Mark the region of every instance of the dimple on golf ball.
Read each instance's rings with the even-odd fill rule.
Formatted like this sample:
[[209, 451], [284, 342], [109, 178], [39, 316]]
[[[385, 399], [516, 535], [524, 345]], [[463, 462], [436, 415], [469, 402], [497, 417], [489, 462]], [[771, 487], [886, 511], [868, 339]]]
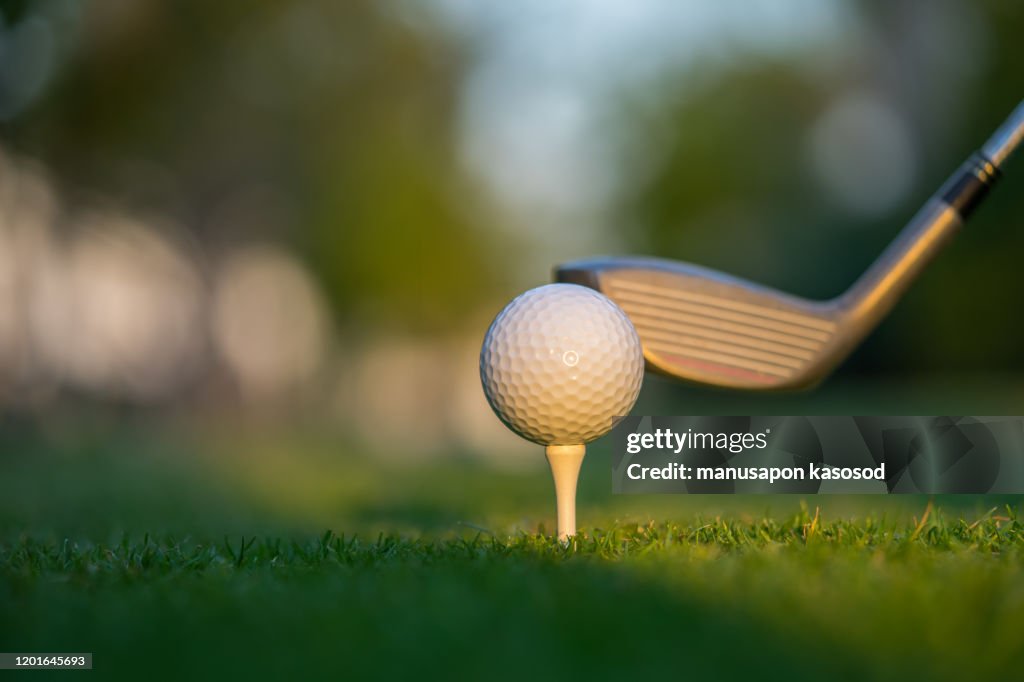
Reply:
[[552, 284], [529, 290], [510, 302], [493, 321], [486, 335], [480, 357], [480, 372], [485, 395], [493, 410], [510, 429], [525, 439], [544, 445], [571, 445], [588, 443], [612, 429], [614, 417], [627, 415], [637, 399], [643, 376], [644, 361], [639, 337], [625, 313], [607, 297], [589, 288], [571, 284]]

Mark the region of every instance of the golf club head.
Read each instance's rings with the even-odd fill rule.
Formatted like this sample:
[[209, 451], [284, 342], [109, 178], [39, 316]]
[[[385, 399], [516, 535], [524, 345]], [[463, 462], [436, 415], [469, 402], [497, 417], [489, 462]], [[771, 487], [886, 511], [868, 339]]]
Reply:
[[1024, 143], [1024, 105], [1022, 101], [977, 153], [971, 156], [928, 201], [873, 264], [843, 295], [828, 301], [811, 301], [692, 264], [651, 258], [601, 258], [571, 262], [555, 268], [555, 280], [596, 288], [614, 301], [628, 314], [639, 334], [648, 368], [675, 378], [708, 385], [745, 390], [792, 390], [812, 387], [826, 377], [884, 317], [984, 199], [1008, 158]]
[[709, 385], [748, 390], [791, 390], [811, 387], [823, 379], [843, 355], [848, 345], [843, 342], [844, 305], [840, 302], [810, 301], [696, 265], [660, 259], [631, 257], [575, 261], [556, 268], [555, 280], [584, 285], [602, 292], [622, 307], [634, 324], [641, 339], [648, 368], [676, 378]]

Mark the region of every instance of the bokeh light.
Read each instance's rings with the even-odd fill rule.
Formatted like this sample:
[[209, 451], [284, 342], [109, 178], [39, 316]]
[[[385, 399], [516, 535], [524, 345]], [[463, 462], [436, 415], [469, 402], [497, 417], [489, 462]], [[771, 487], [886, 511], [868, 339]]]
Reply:
[[844, 209], [856, 215], [875, 216], [892, 210], [907, 198], [907, 193], [915, 185], [917, 158], [914, 141], [907, 126], [892, 107], [876, 96], [864, 93], [848, 93], [840, 96], [816, 121], [809, 134], [810, 154], [814, 172], [829, 197]]
[[328, 349], [330, 326], [322, 295], [303, 267], [284, 251], [267, 246], [242, 249], [230, 256], [217, 274], [211, 312], [213, 336], [218, 353], [236, 378], [246, 398], [259, 400], [273, 398], [302, 387], [313, 378], [323, 363]]
[[41, 270], [32, 314], [34, 343], [47, 364], [70, 384], [97, 392], [149, 400], [165, 398], [188, 385], [198, 370], [205, 337], [202, 321], [203, 294], [199, 272], [183, 251], [157, 229], [133, 217], [113, 212], [95, 212], [80, 216], [74, 233], [52, 253], [47, 266]]

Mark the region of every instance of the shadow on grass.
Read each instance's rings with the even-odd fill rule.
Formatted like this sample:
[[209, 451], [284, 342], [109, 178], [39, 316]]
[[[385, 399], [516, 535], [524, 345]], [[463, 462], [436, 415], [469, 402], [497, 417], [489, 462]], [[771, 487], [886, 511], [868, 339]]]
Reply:
[[147, 679], [247, 679], [286, 678], [555, 680], [648, 678], [737, 680], [750, 679], [822, 680], [865, 679], [871, 672], [855, 652], [823, 646], [812, 631], [801, 641], [775, 634], [772, 627], [754, 620], [743, 603], [709, 603], [698, 595], [658, 585], [620, 567], [586, 561], [555, 562], [519, 559], [514, 561], [447, 561], [421, 566], [407, 564], [276, 577], [268, 571], [181, 577], [168, 581], [93, 586], [88, 589], [42, 580], [29, 584], [0, 586], [0, 642], [6, 650], [42, 651], [56, 649], [95, 652], [95, 667], [105, 678], [136, 679], [144, 670]]

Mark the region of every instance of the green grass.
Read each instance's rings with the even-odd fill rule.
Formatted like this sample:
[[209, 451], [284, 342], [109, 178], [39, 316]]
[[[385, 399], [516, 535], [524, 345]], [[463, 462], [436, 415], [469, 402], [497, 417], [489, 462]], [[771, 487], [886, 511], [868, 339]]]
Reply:
[[584, 468], [580, 491], [581, 537], [567, 547], [551, 539], [551, 482], [542, 467], [510, 474], [458, 459], [405, 467], [346, 453], [331, 438], [194, 434], [189, 442], [153, 429], [121, 429], [57, 441], [7, 430], [0, 462], [0, 651], [92, 651], [100, 679], [194, 679], [337, 678], [350, 679], [624, 679], [659, 674], [675, 679], [896, 680], [1013, 679], [1024, 667], [1024, 524], [1019, 499], [858, 497], [610, 496], [607, 452], [595, 446]]
[[419, 539], [384, 535], [368, 538], [327, 533], [315, 538], [249, 537], [223, 538], [125, 537], [114, 543], [13, 538], [0, 545], [0, 643], [23, 650], [93, 650], [99, 669], [129, 678], [146, 666], [160, 679], [284, 675], [291, 671], [349, 676], [497, 679], [597, 677], [660, 673], [694, 679], [727, 679], [766, 675], [788, 679], [1008, 679], [1024, 666], [1024, 527], [1013, 508], [993, 511], [972, 523], [934, 511], [916, 523], [896, 523], [877, 518], [828, 521], [804, 511], [780, 521], [697, 518], [690, 524], [654, 523], [589, 530], [568, 547], [537, 534]]

